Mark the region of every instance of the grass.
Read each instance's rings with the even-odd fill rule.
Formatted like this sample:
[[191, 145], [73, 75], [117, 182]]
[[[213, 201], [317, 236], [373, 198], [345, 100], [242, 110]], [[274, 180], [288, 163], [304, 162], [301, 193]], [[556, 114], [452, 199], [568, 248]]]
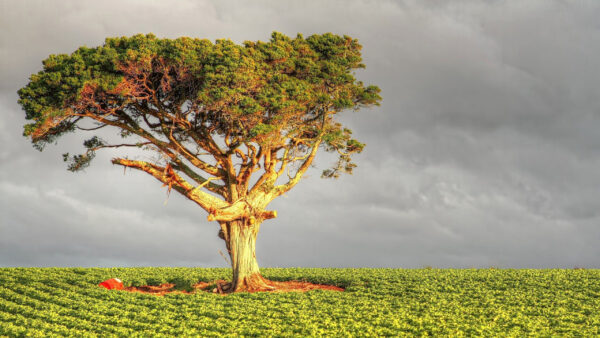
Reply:
[[244, 293], [222, 296], [206, 292], [157, 296], [102, 289], [96, 285], [107, 278], [118, 277], [127, 285], [159, 284], [171, 282], [184, 289], [197, 282], [231, 278], [228, 269], [179, 268], [0, 268], [0, 336], [46, 336], [51, 335], [102, 336], [106, 335], [129, 336], [197, 335], [206, 336], [226, 335], [313, 336], [388, 336], [392, 335], [447, 336], [525, 336], [600, 336], [600, 270], [573, 269], [569, 270], [441, 269], [262, 269], [263, 276], [275, 280], [300, 280], [346, 287], [346, 292], [316, 290], [305, 293]]

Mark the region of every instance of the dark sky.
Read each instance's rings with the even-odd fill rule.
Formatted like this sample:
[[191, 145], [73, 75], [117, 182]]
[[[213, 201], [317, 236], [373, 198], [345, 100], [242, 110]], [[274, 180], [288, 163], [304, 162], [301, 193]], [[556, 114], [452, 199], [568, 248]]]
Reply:
[[383, 99], [381, 107], [342, 114], [342, 120], [367, 147], [357, 158], [355, 174], [335, 181], [319, 179], [320, 171], [330, 164], [331, 157], [322, 156], [296, 189], [271, 204], [280, 217], [263, 223], [257, 244], [258, 263], [264, 267], [341, 267], [540, 268], [600, 268], [600, 23], [599, 1], [252, 1], [20, 1], [0, 0], [0, 266], [228, 266], [218, 252], [226, 250], [217, 235], [218, 224], [206, 222], [206, 212], [173, 192], [165, 205], [166, 188], [144, 173], [127, 171], [110, 164], [111, 152], [100, 153], [90, 168], [76, 175], [67, 171], [60, 154], [80, 151], [85, 134], [70, 134], [40, 154], [21, 133], [25, 115], [18, 105], [16, 91], [27, 83], [29, 75], [41, 70], [41, 61], [51, 54], [72, 52], [81, 45], [98, 46], [108, 37], [151, 32], [160, 37], [230, 38], [234, 41], [268, 40], [273, 30], [290, 35], [332, 32], [359, 38], [367, 68], [356, 73], [361, 80], [381, 86]]

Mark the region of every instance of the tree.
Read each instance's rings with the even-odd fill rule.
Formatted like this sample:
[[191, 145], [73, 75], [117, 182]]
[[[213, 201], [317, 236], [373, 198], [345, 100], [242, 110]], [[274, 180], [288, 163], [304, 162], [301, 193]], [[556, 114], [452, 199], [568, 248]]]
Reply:
[[160, 39], [151, 34], [106, 39], [104, 45], [96, 48], [81, 47], [72, 54], [50, 55], [43, 63], [43, 70], [31, 76], [28, 84], [18, 91], [19, 101], [31, 123], [24, 125], [24, 135], [30, 137], [34, 146], [40, 150], [66, 133], [74, 131], [94, 132], [105, 127], [115, 128], [120, 136], [131, 141], [108, 141], [96, 135], [84, 141], [85, 153], [75, 155], [63, 154], [69, 170], [78, 171], [87, 167], [98, 150], [110, 148], [140, 148], [132, 154], [150, 153], [157, 156], [151, 161], [118, 157], [111, 160], [113, 164], [139, 170], [151, 175], [166, 186], [169, 192], [173, 189], [208, 211], [208, 221], [217, 221], [220, 226], [219, 237], [224, 239], [231, 261], [234, 276], [229, 291], [273, 289], [261, 275], [255, 256], [255, 241], [262, 221], [276, 217], [276, 211], [265, 210], [269, 203], [295, 186], [310, 166], [319, 148], [339, 154], [336, 164], [322, 173], [325, 178], [337, 178], [342, 172], [351, 173], [354, 166], [351, 155], [363, 151], [364, 144], [352, 138], [352, 132], [333, 119], [340, 111], [379, 104], [379, 87], [365, 85], [354, 78], [354, 70], [365, 66], [361, 63], [361, 46], [356, 39], [330, 34], [290, 37], [274, 32], [269, 42], [245, 42], [241, 45], [225, 40], [210, 41], [185, 37], [174, 39]]

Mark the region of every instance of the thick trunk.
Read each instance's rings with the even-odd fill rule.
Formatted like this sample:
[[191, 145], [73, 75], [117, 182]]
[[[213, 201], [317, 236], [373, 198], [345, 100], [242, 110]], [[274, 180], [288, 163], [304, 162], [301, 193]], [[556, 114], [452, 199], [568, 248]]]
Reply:
[[248, 291], [264, 291], [274, 289], [268, 283], [268, 281], [261, 276], [258, 265], [256, 260], [255, 249], [256, 238], [259, 230], [259, 223], [246, 219], [228, 222], [222, 224], [225, 239], [231, 260], [233, 272], [233, 278], [231, 284], [227, 286], [227, 292]]

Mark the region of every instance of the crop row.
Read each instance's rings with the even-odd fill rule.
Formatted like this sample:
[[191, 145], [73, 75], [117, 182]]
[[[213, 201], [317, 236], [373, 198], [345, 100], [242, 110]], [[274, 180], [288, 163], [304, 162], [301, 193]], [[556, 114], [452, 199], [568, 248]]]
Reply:
[[529, 334], [552, 335], [600, 335], [600, 270], [511, 270], [485, 269], [452, 270], [424, 269], [418, 270], [382, 269], [263, 269], [263, 275], [274, 280], [304, 280], [341, 286], [347, 289], [343, 292], [317, 290], [304, 293], [243, 293], [224, 296], [204, 292], [158, 296], [103, 289], [97, 286], [100, 281], [114, 277], [121, 278], [127, 286], [172, 282], [185, 289], [197, 282], [231, 278], [228, 269], [171, 268], [0, 268], [0, 335], [14, 336], [29, 335], [37, 336], [56, 335], [96, 336], [109, 334], [122, 336], [175, 335], [326, 335], [347, 336], [416, 334], [421, 335], [525, 335]]

